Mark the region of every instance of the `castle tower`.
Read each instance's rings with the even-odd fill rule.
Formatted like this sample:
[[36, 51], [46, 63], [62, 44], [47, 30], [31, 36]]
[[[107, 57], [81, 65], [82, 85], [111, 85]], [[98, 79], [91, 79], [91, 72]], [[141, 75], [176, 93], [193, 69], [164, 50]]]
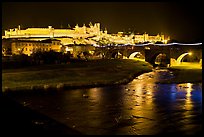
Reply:
[[148, 34], [146, 32], [143, 34], [144, 42], [147, 41], [148, 41]]
[[84, 23], [83, 25], [83, 32], [85, 35], [86, 31], [86, 27]]
[[94, 25], [94, 29], [95, 33], [99, 34], [100, 32], [100, 23], [95, 23]]
[[161, 37], [161, 41], [164, 41], [164, 35], [162, 33]]
[[54, 36], [54, 32], [52, 26], [48, 26], [50, 38], [53, 38]]
[[107, 28], [105, 28], [104, 33], [107, 34]]
[[89, 25], [91, 29], [93, 26], [93, 25], [90, 21]]
[[69, 25], [68, 23], [68, 28], [71, 29], [70, 23]]
[[18, 25], [18, 30], [20, 30], [20, 25]]

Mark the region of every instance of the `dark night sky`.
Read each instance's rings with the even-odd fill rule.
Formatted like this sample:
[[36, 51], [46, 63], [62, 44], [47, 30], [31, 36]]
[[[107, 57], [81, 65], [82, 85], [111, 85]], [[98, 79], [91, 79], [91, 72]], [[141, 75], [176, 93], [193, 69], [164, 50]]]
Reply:
[[142, 33], [146, 32], [151, 35], [155, 35], [161, 33], [168, 35], [173, 39], [183, 42], [197, 42], [201, 40], [202, 28], [202, 23], [203, 12], [201, 7], [202, 3], [200, 2], [189, 2], [182, 4], [183, 3], [167, 2], [100, 2], [77, 2], [73, 3], [69, 2], [65, 3], [61, 2], [57, 3], [46, 3], [20, 2], [14, 3], [3, 2], [2, 5], [2, 30], [18, 27], [19, 23], [24, 30], [27, 27], [48, 27], [48, 25], [52, 25], [55, 28], [60, 28], [62, 25], [65, 29], [69, 23], [73, 27], [78, 23], [80, 27], [85, 23], [87, 27], [90, 21], [91, 23], [100, 22], [102, 30], [106, 27], [109, 33], [115, 33], [119, 31], [126, 31], [130, 30], [136, 33]]

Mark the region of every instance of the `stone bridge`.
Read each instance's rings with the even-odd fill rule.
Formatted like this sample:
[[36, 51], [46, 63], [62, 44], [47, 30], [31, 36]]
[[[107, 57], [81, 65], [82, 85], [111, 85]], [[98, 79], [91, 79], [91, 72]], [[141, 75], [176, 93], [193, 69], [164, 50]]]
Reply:
[[131, 45], [111, 46], [97, 47], [96, 46], [94, 55], [99, 55], [99, 54], [104, 58], [110, 59], [113, 58], [133, 58], [136, 56], [143, 59], [153, 65], [155, 65], [155, 61], [157, 61], [159, 56], [161, 56], [160, 61], [167, 65], [167, 64], [172, 65], [179, 64], [182, 60], [190, 62], [202, 62], [202, 43], [194, 44], [184, 44], [175, 43], [171, 44], [151, 44]]

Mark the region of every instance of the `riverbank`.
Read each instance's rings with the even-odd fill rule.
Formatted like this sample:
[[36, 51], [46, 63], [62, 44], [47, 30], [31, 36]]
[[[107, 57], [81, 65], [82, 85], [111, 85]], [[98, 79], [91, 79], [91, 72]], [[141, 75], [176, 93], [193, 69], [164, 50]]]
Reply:
[[177, 66], [176, 67], [168, 68], [168, 70], [172, 72], [173, 76], [172, 78], [157, 82], [158, 83], [164, 84], [169, 83], [178, 83], [176, 84], [183, 83], [202, 83], [202, 69], [198, 69], [192, 68], [181, 66], [182, 67]]
[[126, 59], [121, 60], [119, 59], [109, 60], [103, 59], [105, 60], [94, 60], [84, 61], [67, 64], [45, 65], [29, 67], [16, 69], [2, 69], [2, 91], [4, 92], [8, 91], [29, 90], [39, 90], [44, 89], [42, 90], [59, 89], [74, 88], [87, 87], [92, 87], [112, 85], [125, 84], [129, 82], [135, 78], [135, 77], [140, 75], [140, 74], [152, 71], [152, 67], [149, 63], [141, 61], [132, 60]]

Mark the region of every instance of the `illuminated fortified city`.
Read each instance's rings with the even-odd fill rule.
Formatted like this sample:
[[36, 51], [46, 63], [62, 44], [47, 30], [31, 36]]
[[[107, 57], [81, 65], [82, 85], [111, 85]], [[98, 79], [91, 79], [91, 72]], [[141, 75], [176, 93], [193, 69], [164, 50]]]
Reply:
[[158, 41], [165, 43], [170, 39], [169, 37], [165, 38], [164, 35], [161, 35], [151, 36], [146, 33], [142, 34], [143, 35], [135, 34], [125, 35], [124, 32], [119, 32], [116, 34], [108, 34], [107, 30], [101, 31], [100, 27], [100, 23], [95, 23], [93, 26], [91, 22], [87, 28], [85, 24], [81, 27], [78, 26], [78, 24], [72, 29], [56, 29], [51, 26], [48, 26], [48, 28], [28, 28], [24, 30], [22, 30], [19, 25], [18, 28], [7, 30], [5, 32], [5, 36], [2, 36], [2, 38], [22, 38], [20, 39], [26, 38], [38, 40], [41, 40], [47, 38], [55, 38], [59, 40], [61, 40], [62, 45], [75, 44], [88, 44], [97, 45], [98, 41], [102, 41], [107, 44], [135, 44], [139, 43], [148, 42], [154, 43]]

